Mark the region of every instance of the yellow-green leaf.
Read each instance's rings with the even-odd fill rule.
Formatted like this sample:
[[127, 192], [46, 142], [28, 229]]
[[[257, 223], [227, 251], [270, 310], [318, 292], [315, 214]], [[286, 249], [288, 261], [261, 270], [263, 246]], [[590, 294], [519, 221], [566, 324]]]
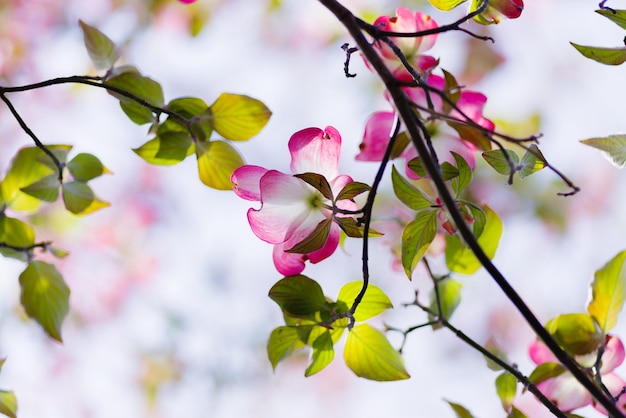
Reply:
[[79, 24], [83, 32], [84, 38], [84, 42], [91, 60], [97, 70], [106, 70], [112, 67], [119, 57], [119, 53], [114, 43], [103, 33], [97, 29], [79, 20]]
[[53, 202], [57, 200], [61, 183], [59, 181], [57, 174], [51, 174], [27, 186], [20, 189], [23, 192], [38, 199], [49, 202]]
[[294, 351], [305, 347], [305, 343], [301, 339], [298, 327], [292, 326], [282, 326], [273, 330], [268, 341], [267, 348], [268, 357], [274, 370], [279, 362]]
[[107, 173], [110, 173], [110, 170], [106, 168], [96, 156], [86, 153], [80, 153], [67, 163], [67, 167], [75, 180], [86, 182]]
[[580, 355], [590, 353], [597, 349], [604, 339], [603, 333], [598, 330], [595, 322], [590, 315], [583, 313], [572, 313], [568, 314], [561, 314], [546, 323], [545, 328], [554, 338], [564, 350], [573, 355]]
[[517, 387], [517, 379], [510, 373], [505, 371], [496, 378], [495, 384], [496, 388], [496, 392], [501, 401], [503, 408], [506, 412], [510, 412], [516, 395]]
[[[8, 217], [5, 215], [0, 215], [0, 243], [8, 244], [14, 247], [29, 247], [35, 243], [35, 234], [32, 228], [27, 224], [20, 220]], [[6, 257], [10, 257], [23, 261], [28, 261], [28, 255], [26, 251], [15, 250], [10, 248], [0, 247], [0, 254]]]
[[240, 141], [247, 140], [256, 135], [265, 125], [268, 121], [271, 115], [271, 111], [267, 108], [263, 102], [245, 95], [222, 93], [214, 103], [210, 107], [208, 111], [209, 117], [214, 130], [218, 132], [223, 138], [236, 141]]
[[402, 235], [402, 252], [401, 256], [402, 262], [406, 275], [410, 280], [413, 271], [430, 246], [436, 235], [437, 229], [437, 211], [426, 209], [417, 213], [415, 219], [405, 226]]
[[303, 275], [296, 275], [286, 277], [278, 281], [269, 291], [269, 297], [280, 306], [282, 310], [291, 315], [296, 316], [313, 314], [322, 310], [327, 310], [326, 303], [326, 299], [320, 286], [315, 280]]
[[168, 131], [161, 134], [148, 141], [138, 148], [132, 149], [136, 154], [150, 164], [166, 166], [177, 164], [195, 151], [194, 145], [190, 138], [188, 133], [182, 132], [172, 132]]
[[440, 10], [445, 11], [449, 11], [455, 8], [459, 5], [465, 2], [467, 0], [429, 0], [430, 3], [435, 7]]
[[[387, 309], [394, 307], [389, 298], [381, 289], [374, 285], [369, 284], [365, 293], [354, 314], [355, 321], [364, 321], [378, 315]], [[356, 297], [361, 291], [363, 283], [360, 281], [356, 281], [345, 284], [340, 290], [337, 299], [338, 302], [344, 302], [348, 308], [351, 307]]]
[[595, 11], [595, 12], [607, 18], [622, 28], [626, 30], [626, 10], [604, 9], [599, 9]]
[[0, 390], [0, 413], [5, 415], [11, 418], [17, 418], [17, 400], [15, 394], [11, 391]]
[[357, 376], [376, 381], [392, 381], [406, 379], [410, 377], [404, 366], [404, 362], [399, 352], [392, 347], [385, 335], [368, 324], [360, 324], [351, 329], [348, 335], [344, 350], [344, 357], [346, 364]]
[[459, 404], [450, 401], [446, 401], [450, 406], [453, 410], [458, 418], [474, 418], [472, 414], [466, 408]]
[[312, 376], [322, 370], [331, 363], [334, 358], [333, 340], [330, 331], [326, 330], [316, 338], [312, 345], [312, 354], [311, 361], [305, 372], [306, 377]]
[[570, 42], [570, 44], [580, 52], [584, 56], [597, 62], [608, 65], [620, 65], [626, 61], [626, 47], [607, 48], [603, 47], [597, 47], [585, 46]]
[[606, 158], [615, 166], [618, 168], [623, 168], [626, 163], [626, 135], [610, 135], [606, 137], [599, 137], [582, 140], [580, 142], [591, 147], [601, 150]]
[[61, 275], [56, 269], [54, 265], [36, 260], [31, 262], [19, 277], [21, 289], [21, 303], [28, 315], [39, 323], [52, 339], [62, 342], [61, 329], [62, 323], [69, 309], [69, 298], [70, 292]]
[[62, 192], [64, 204], [67, 210], [74, 214], [85, 215], [108, 206], [110, 205], [109, 203], [99, 200], [95, 195], [90, 187], [85, 182], [73, 181], [62, 184]]
[[196, 152], [198, 163], [198, 169], [200, 180], [206, 185], [213, 188], [221, 190], [231, 190], [233, 186], [230, 180], [232, 174], [235, 170], [243, 165], [244, 161], [237, 151], [229, 144], [224, 141], [219, 141], [201, 142], [196, 143]]
[[[463, 274], [473, 274], [482, 266], [471, 250], [457, 235], [446, 236], [446, 246], [445, 255], [447, 267], [452, 271]], [[496, 213], [489, 207], [485, 204], [486, 222], [482, 234], [478, 237], [477, 241], [487, 256], [492, 259], [497, 249], [502, 232], [502, 222]]]
[[605, 333], [615, 326], [624, 304], [626, 289], [626, 268], [625, 270], [626, 251], [622, 251], [614, 257], [600, 269], [595, 272], [594, 279], [591, 285], [592, 297], [587, 309], [588, 312]]
[[[437, 283], [438, 289], [436, 293], [434, 288], [431, 292], [430, 297], [431, 302], [430, 307], [431, 311], [437, 313], [440, 303], [442, 312], [440, 314], [444, 319], [449, 320], [461, 301], [461, 294], [462, 284], [454, 279], [448, 278]], [[436, 323], [431, 326], [435, 329], [438, 329], [442, 326]], [[430, 314], [429, 316], [430, 320], [434, 319]], [[437, 294], [439, 297], [439, 304], [437, 301]]]

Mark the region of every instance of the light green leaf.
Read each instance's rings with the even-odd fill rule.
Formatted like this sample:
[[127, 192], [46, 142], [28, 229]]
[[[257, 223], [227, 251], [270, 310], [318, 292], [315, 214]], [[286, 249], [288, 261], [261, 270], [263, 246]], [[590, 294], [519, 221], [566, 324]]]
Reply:
[[570, 42], [570, 44], [580, 52], [584, 56], [597, 62], [608, 65], [619, 65], [626, 62], [626, 47], [609, 48], [585, 46]]
[[[378, 315], [385, 310], [394, 307], [388, 297], [381, 289], [374, 285], [369, 284], [365, 293], [354, 314], [354, 318], [357, 322], [364, 321]], [[362, 281], [356, 281], [345, 284], [340, 290], [337, 299], [338, 302], [344, 302], [348, 308], [351, 307], [355, 299], [362, 289]]]
[[306, 254], [319, 250], [326, 244], [332, 223], [332, 218], [326, 218], [319, 223], [309, 236], [305, 237], [304, 239], [285, 251], [289, 253]]
[[229, 144], [224, 141], [219, 141], [201, 142], [196, 143], [196, 152], [198, 163], [198, 168], [200, 180], [206, 185], [213, 188], [221, 190], [231, 190], [233, 186], [230, 180], [232, 174], [235, 170], [243, 165], [244, 161], [237, 151]]
[[86, 153], [80, 153], [74, 157], [71, 161], [67, 163], [67, 167], [75, 180], [79, 181], [86, 182], [107, 173], [110, 173], [110, 170], [106, 168], [96, 156]]
[[451, 180], [451, 184], [457, 198], [462, 194], [465, 189], [471, 182], [473, 176], [471, 167], [469, 165], [462, 156], [454, 152], [451, 152], [455, 160], [455, 164], [459, 174]]
[[528, 418], [526, 415], [514, 406], [512, 405], [509, 413], [507, 416], [507, 418]]
[[208, 105], [201, 99], [193, 97], [184, 97], [171, 100], [167, 105], [166, 108], [170, 111], [174, 112], [186, 118], [190, 119], [194, 117], [200, 116], [207, 111]]
[[104, 202], [97, 198], [90, 187], [86, 183], [77, 181], [73, 181], [62, 184], [62, 193], [64, 204], [67, 210], [74, 214], [81, 215], [85, 215], [106, 207], [110, 206], [109, 202]]
[[21, 191], [42, 201], [53, 202], [57, 200], [61, 184], [58, 178], [58, 174], [51, 174], [27, 186], [20, 189]]
[[83, 32], [84, 42], [91, 60], [97, 70], [106, 70], [112, 67], [119, 58], [119, 53], [114, 43], [103, 33], [97, 29], [79, 20], [79, 24]]
[[286, 277], [278, 281], [269, 291], [269, 297], [280, 306], [283, 311], [293, 316], [310, 315], [323, 310], [328, 310], [327, 302], [321, 287], [315, 280], [303, 275], [296, 275]]
[[[138, 71], [130, 69], [106, 80], [104, 84], [112, 86], [125, 91], [131, 94], [155, 107], [164, 107], [164, 99], [162, 89], [160, 84], [152, 79], [141, 75]], [[122, 109], [133, 122], [140, 124], [152, 123], [156, 121], [156, 118], [151, 110], [134, 100], [120, 93], [109, 90], [109, 93], [120, 100], [120, 105]]]
[[[461, 294], [462, 284], [454, 279], [449, 278], [441, 281], [437, 284], [442, 312], [441, 314], [446, 320], [450, 319], [452, 315], [460, 303], [461, 301]], [[433, 288], [430, 294], [430, 309], [434, 312], [438, 312], [437, 294]], [[433, 329], [438, 329], [442, 326], [438, 324], [433, 324]], [[434, 319], [430, 314], [429, 317], [432, 321]]]
[[56, 269], [54, 265], [36, 260], [31, 262], [19, 277], [21, 289], [21, 302], [27, 314], [41, 325], [51, 338], [61, 342], [61, 329], [62, 323], [69, 309], [69, 298], [70, 292], [61, 275]]
[[301, 340], [300, 333], [297, 327], [293, 326], [281, 326], [273, 330], [268, 341], [267, 348], [268, 357], [273, 369], [276, 369], [277, 364], [288, 355], [295, 351], [305, 347], [305, 343]]
[[319, 336], [318, 336], [312, 344], [312, 354], [311, 361], [305, 372], [305, 377], [311, 376], [322, 370], [331, 363], [334, 358], [333, 340], [330, 331], [326, 330]]
[[595, 272], [594, 276], [594, 280], [591, 285], [592, 295], [591, 301], [587, 307], [587, 311], [596, 322], [604, 333], [615, 327], [620, 313], [623, 308], [626, 292], [626, 270], [625, 265], [626, 255], [626, 251], [622, 251], [614, 257], [600, 269]]
[[[446, 236], [446, 248], [445, 252], [446, 264], [449, 269], [454, 272], [464, 274], [473, 274], [482, 266], [471, 250], [456, 234], [451, 236]], [[487, 256], [492, 259], [497, 249], [502, 232], [502, 222], [498, 216], [492, 209], [485, 205], [486, 221], [484, 229], [482, 233], [477, 240], [480, 245]]]
[[[0, 215], [0, 243], [4, 243], [16, 247], [29, 247], [35, 243], [35, 235], [34, 231], [29, 225], [18, 219], [8, 217], [5, 215]], [[0, 247], [0, 254], [6, 257], [9, 257], [23, 261], [28, 261], [28, 254], [24, 251], [18, 251], [8, 248]]]
[[347, 199], [352, 199], [361, 194], [368, 191], [372, 188], [370, 186], [364, 183], [354, 181], [347, 184], [339, 193], [336, 198], [337, 201]]
[[468, 125], [464, 123], [452, 121], [445, 122], [451, 127], [458, 133], [461, 138], [475, 145], [478, 149], [483, 150], [491, 150], [491, 142], [489, 136], [486, 134], [484, 129], [480, 129], [476, 127]]
[[[498, 149], [500, 148], [481, 153], [484, 159], [497, 173], [504, 175], [510, 176], [511, 170], [516, 171], [519, 169], [519, 156], [514, 151], [507, 149]], [[507, 158], [512, 163], [512, 168], [509, 164]]]
[[539, 365], [532, 371], [529, 377], [529, 381], [536, 385], [542, 382], [547, 380], [558, 376], [564, 373], [567, 370], [561, 364], [557, 363], [550, 362], [546, 362]]
[[531, 144], [529, 148], [526, 152], [522, 158], [521, 163], [521, 170], [519, 171], [519, 175], [522, 179], [536, 172], [541, 170], [547, 166], [547, 162], [543, 155], [539, 149], [535, 144]]
[[436, 235], [437, 229], [437, 210], [422, 210], [416, 214], [415, 220], [406, 225], [402, 234], [402, 253], [401, 257], [403, 267], [408, 278], [411, 279], [412, 273], [415, 268], [430, 246]]
[[11, 418], [17, 418], [17, 401], [16, 397], [12, 391], [0, 390], [0, 413], [5, 415]]
[[571, 313], [569, 314], [561, 314], [549, 321], [545, 326], [546, 329], [554, 338], [564, 350], [573, 355], [578, 355], [587, 354], [597, 349], [604, 339], [603, 333], [598, 330], [596, 324], [590, 315], [583, 313]]
[[448, 401], [446, 401], [450, 406], [453, 410], [458, 418], [474, 418], [472, 414], [466, 408], [459, 404]]
[[360, 324], [351, 329], [348, 335], [344, 350], [344, 359], [347, 365], [357, 376], [376, 381], [392, 381], [406, 379], [410, 377], [404, 366], [403, 360], [400, 354], [391, 345], [385, 336], [379, 331], [367, 324]]
[[595, 11], [597, 13], [607, 18], [622, 28], [626, 30], [626, 10], [614, 10], [600, 9]]
[[517, 381], [515, 377], [509, 372], [505, 371], [499, 375], [496, 379], [495, 384], [496, 388], [496, 392], [501, 401], [503, 409], [507, 412], [511, 412], [511, 408], [516, 395], [517, 387]]
[[603, 151], [605, 156], [612, 164], [618, 168], [623, 168], [626, 163], [626, 135], [612, 135], [605, 137], [599, 137], [582, 140], [580, 142], [584, 144]]
[[[27, 147], [19, 150], [13, 159], [8, 172], [0, 184], [1, 201], [13, 210], [20, 212], [32, 212], [38, 209], [41, 205], [42, 201], [21, 191], [21, 188], [26, 187], [47, 176], [55, 173], [56, 169], [48, 166], [42, 162], [44, 157], [49, 159], [42, 150], [36, 147]], [[72, 148], [65, 145], [51, 145], [47, 147], [52, 150]]]
[[468, 215], [473, 221], [473, 232], [475, 237], [480, 237], [483, 231], [486, 224], [486, 215], [484, 210], [479, 206], [469, 201], [465, 200], [459, 200], [458, 202], [461, 210], [468, 214]]
[[222, 93], [214, 103], [210, 107], [208, 111], [208, 116], [214, 130], [218, 132], [223, 138], [235, 141], [242, 141], [247, 140], [256, 135], [265, 125], [268, 121], [271, 115], [271, 111], [267, 108], [263, 102], [245, 95]]
[[188, 133], [184, 132], [166, 131], [150, 140], [138, 148], [132, 150], [149, 164], [168, 166], [176, 164], [182, 161], [196, 149]]
[[[453, 104], [457, 103], [461, 95], [461, 90], [459, 87], [458, 83], [453, 74], [443, 69], [442, 70], [444, 74], [445, 82], [444, 90], [448, 98]], [[442, 112], [445, 114], [449, 114], [452, 110], [452, 105], [445, 100], [442, 105]]]
[[394, 192], [398, 199], [410, 208], [416, 210], [428, 208], [434, 206], [435, 202], [427, 195], [399, 174], [394, 165], [392, 167], [392, 181]]
[[449, 11], [455, 8], [459, 5], [465, 2], [467, 0], [429, 0], [430, 3], [435, 7], [440, 10], [445, 11]]

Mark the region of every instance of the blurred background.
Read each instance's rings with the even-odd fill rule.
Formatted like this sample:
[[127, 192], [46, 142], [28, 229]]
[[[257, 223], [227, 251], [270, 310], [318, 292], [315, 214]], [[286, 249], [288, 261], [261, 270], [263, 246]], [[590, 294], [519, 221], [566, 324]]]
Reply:
[[[494, 390], [495, 373], [486, 367], [483, 358], [445, 330], [434, 332], [427, 328], [410, 335], [404, 353], [411, 380], [380, 384], [355, 377], [344, 364], [339, 347], [333, 364], [312, 378], [303, 378], [308, 353], [285, 360], [273, 372], [264, 350], [269, 334], [282, 320], [278, 307], [266, 295], [279, 276], [271, 261], [271, 246], [256, 239], [245, 220], [249, 202], [201, 185], [192, 159], [171, 167], [150, 167], [131, 151], [148, 140], [147, 127], [132, 124], [120, 110], [117, 101], [99, 89], [64, 85], [9, 96], [32, 130], [47, 144], [72, 144], [75, 152], [93, 152], [114, 173], [94, 181], [96, 194], [113, 205], [88, 217], [74, 217], [55, 204], [34, 219], [39, 240], [50, 239], [71, 254], [57, 265], [71, 289], [71, 310], [63, 328], [64, 345], [52, 342], [19, 306], [19, 275], [25, 266], [16, 260], [0, 259], [0, 356], [8, 358], [0, 376], [0, 388], [16, 391], [20, 417], [275, 417], [453, 417], [446, 400], [461, 403], [479, 418], [505, 416]], [[623, 30], [594, 13], [595, 1], [528, 0], [522, 18], [486, 28], [470, 23], [468, 28], [494, 37], [494, 45], [478, 42], [461, 33], [442, 34], [431, 53], [463, 83], [489, 97], [484, 113], [503, 129], [522, 135], [543, 132], [540, 147], [548, 161], [583, 189], [568, 199], [555, 194], [568, 188], [548, 169], [512, 185], [480, 162], [473, 194], [496, 210], [504, 220], [504, 234], [494, 261], [543, 322], [559, 313], [584, 312], [593, 272], [626, 246], [625, 176], [594, 150], [577, 141], [624, 131], [624, 69], [597, 64], [582, 57], [568, 43], [599, 46], [623, 46]], [[342, 172], [370, 184], [377, 165], [354, 161], [368, 115], [389, 108], [378, 81], [355, 54], [350, 69], [358, 74], [354, 79], [344, 78], [342, 43], [351, 41], [333, 16], [315, 1], [199, 0], [189, 7], [172, 0], [31, 0], [0, 0], [0, 84], [14, 86], [61, 76], [95, 74], [84, 47], [77, 19], [97, 27], [123, 47], [123, 60], [162, 84], [166, 100], [186, 96], [202, 97], [209, 105], [223, 92], [246, 94], [262, 100], [274, 113], [265, 129], [249, 142], [236, 144], [248, 163], [288, 171], [287, 139], [302, 127], [334, 125], [343, 135]], [[496, 341], [526, 375], [533, 369], [526, 350], [534, 335], [483, 271], [473, 276], [457, 278], [463, 283], [463, 301], [451, 322], [479, 342]], [[411, 282], [393, 269], [390, 249], [377, 243], [370, 254], [373, 282], [391, 296], [395, 309], [372, 322], [403, 327], [425, 322], [424, 313], [400, 305], [411, 300], [416, 289], [425, 296], [430, 289], [429, 278], [419, 269]], [[320, 265], [308, 265], [304, 273], [321, 283], [328, 297], [335, 297], [342, 284], [361, 278], [360, 242], [348, 240], [345, 249]], [[466, 10], [442, 13], [419, 1], [344, 0], [344, 4], [370, 21], [402, 5], [428, 12], [440, 25], [455, 20]], [[3, 107], [0, 111], [0, 170], [4, 173], [17, 149], [33, 144]], [[550, 416], [525, 395], [516, 404], [531, 417]], [[392, 196], [387, 181], [381, 196]], [[599, 416], [588, 407], [581, 415]], [[623, 321], [614, 332], [624, 335]]]

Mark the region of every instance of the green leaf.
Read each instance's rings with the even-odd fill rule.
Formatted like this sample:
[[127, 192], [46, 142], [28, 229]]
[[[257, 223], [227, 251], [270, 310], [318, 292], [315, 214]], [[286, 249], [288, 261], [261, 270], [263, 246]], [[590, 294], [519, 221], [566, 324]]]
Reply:
[[396, 159], [401, 156], [404, 151], [411, 141], [408, 136], [406, 132], [400, 132], [396, 138], [396, 139], [390, 154], [390, 160]]
[[56, 269], [54, 265], [35, 260], [29, 263], [27, 267], [19, 277], [21, 289], [21, 303], [29, 316], [38, 322], [51, 338], [62, 343], [61, 332], [62, 323], [69, 309], [69, 298], [70, 292], [61, 275]]
[[307, 183], [317, 190], [327, 199], [333, 201], [333, 193], [330, 185], [324, 176], [320, 174], [316, 173], [307, 172], [302, 174], [296, 174], [293, 176], [299, 178]]
[[597, 13], [607, 18], [622, 28], [626, 30], [626, 10], [616, 10], [600, 9], [595, 11]]
[[514, 406], [512, 405], [509, 413], [507, 416], [507, 418], [528, 418], [526, 415]]
[[[441, 281], [437, 284], [441, 307], [442, 311], [441, 316], [447, 320], [451, 318], [452, 315], [460, 303], [461, 301], [461, 294], [462, 284], [455, 280], [449, 278]], [[438, 312], [437, 294], [433, 288], [430, 294], [430, 309], [434, 312]], [[442, 326], [438, 324], [433, 324], [433, 329], [438, 329]], [[434, 319], [430, 314], [429, 317], [432, 321]]]
[[341, 190], [337, 196], [336, 200], [338, 201], [346, 199], [352, 199], [361, 194], [368, 191], [372, 188], [367, 184], [353, 181], [349, 183]]
[[478, 238], [482, 233], [486, 224], [486, 215], [484, 210], [479, 206], [473, 203], [466, 200], [460, 200], [458, 201], [460, 209], [466, 212], [473, 220], [473, 232], [474, 236]]
[[[464, 274], [473, 274], [482, 266], [471, 250], [456, 234], [451, 236], [446, 236], [446, 246], [445, 255], [447, 268], [454, 272]], [[480, 245], [487, 256], [492, 259], [497, 249], [502, 232], [502, 222], [498, 216], [492, 209], [485, 205], [486, 220], [484, 230], [477, 240]]]
[[203, 115], [209, 108], [207, 104], [201, 99], [193, 97], [184, 97], [171, 100], [166, 106], [167, 110], [178, 114], [188, 119], [189, 119]]
[[243, 165], [244, 161], [237, 151], [229, 144], [223, 141], [200, 142], [196, 143], [196, 152], [198, 164], [199, 179], [206, 185], [215, 189], [224, 190], [231, 190], [233, 186], [230, 180], [232, 174], [235, 170]]
[[458, 418], [474, 418], [472, 414], [466, 408], [459, 404], [448, 401], [446, 401], [450, 406], [453, 410]]
[[[0, 184], [0, 190], [1, 200], [8, 207], [15, 211], [22, 212], [32, 212], [38, 209], [41, 205], [42, 201], [21, 191], [21, 188], [26, 187], [45, 177], [56, 172], [56, 168], [52, 168], [41, 162], [43, 157], [48, 158], [41, 149], [34, 147], [27, 147], [19, 150], [13, 159], [10, 167], [5, 177]], [[52, 150], [72, 148], [65, 145], [51, 145], [47, 148]]]
[[280, 306], [282, 310], [293, 316], [309, 315], [323, 310], [327, 310], [327, 301], [319, 284], [315, 281], [304, 275], [296, 275], [286, 277], [278, 281], [269, 291], [269, 297]]
[[465, 2], [467, 0], [429, 0], [430, 3], [435, 7], [440, 10], [445, 11], [449, 11], [455, 8], [459, 5]]
[[[453, 75], [446, 70], [442, 69], [444, 75], [445, 81], [445, 85], [444, 89], [446, 93], [447, 98], [455, 105], [459, 99], [461, 95], [461, 91], [459, 87], [458, 83]], [[448, 114], [451, 112], [452, 108], [451, 104], [444, 100], [442, 107], [442, 111], [444, 114]]]
[[167, 131], [155, 137], [144, 144], [140, 147], [132, 150], [138, 155], [147, 162], [151, 164], [167, 166], [176, 164], [182, 161], [195, 150], [194, 145], [188, 133], [182, 132]]
[[447, 162], [443, 162], [440, 167], [441, 167], [441, 171], [442, 177], [444, 181], [450, 180], [458, 176], [459, 176], [459, 170], [451, 164]]
[[392, 181], [394, 192], [398, 199], [410, 208], [416, 210], [428, 208], [435, 206], [435, 202], [427, 195], [418, 188], [412, 184], [397, 172], [395, 166], [392, 166]]
[[21, 191], [42, 201], [53, 202], [57, 200], [61, 184], [58, 178], [58, 174], [51, 174], [27, 186], [20, 189]]
[[459, 172], [458, 176], [452, 179], [451, 184], [457, 198], [460, 196], [465, 189], [471, 182], [473, 176], [471, 167], [469, 165], [462, 156], [454, 152], [451, 152], [455, 160], [456, 166]]
[[[33, 245], [35, 241], [35, 235], [34, 231], [29, 225], [18, 219], [8, 217], [5, 215], [0, 215], [0, 242], [15, 247], [29, 247]], [[0, 253], [4, 256], [24, 261], [28, 261], [28, 253], [25, 251], [17, 251], [10, 248], [0, 247]]]
[[532, 371], [529, 377], [529, 381], [536, 385], [542, 382], [547, 380], [558, 376], [564, 373], [567, 370], [561, 364], [557, 363], [550, 362], [546, 362], [539, 365]]
[[494, 170], [500, 174], [508, 176], [513, 172], [518, 171], [520, 162], [519, 157], [514, 151], [507, 149], [498, 149], [500, 148], [488, 151], [482, 153], [483, 158]]
[[522, 158], [521, 163], [521, 170], [519, 171], [519, 175], [522, 179], [536, 172], [541, 170], [547, 166], [547, 162], [538, 147], [533, 143], [526, 152]]
[[316, 338], [312, 345], [312, 356], [311, 361], [305, 372], [305, 377], [311, 376], [322, 370], [331, 363], [334, 358], [333, 340], [331, 334], [327, 329], [321, 335]]
[[564, 350], [573, 355], [580, 355], [590, 353], [597, 349], [604, 339], [603, 333], [598, 330], [596, 324], [590, 315], [583, 313], [572, 313], [570, 314], [561, 314], [549, 321], [545, 326], [546, 329], [554, 338]]
[[604, 333], [615, 327], [617, 323], [618, 317], [623, 307], [626, 294], [626, 268], [625, 264], [626, 256], [626, 251], [623, 251], [615, 256], [600, 269], [595, 272], [594, 276], [594, 280], [591, 285], [592, 295], [591, 300], [587, 307], [587, 311], [596, 322]]
[[12, 391], [0, 390], [0, 413], [5, 415], [11, 418], [17, 418], [17, 401], [16, 397]]
[[403, 360], [398, 351], [393, 348], [385, 336], [379, 331], [367, 324], [361, 324], [352, 328], [348, 334], [344, 350], [344, 359], [347, 365], [357, 376], [376, 381], [393, 381], [406, 379], [410, 377], [404, 366]]
[[67, 167], [75, 180], [85, 182], [93, 179], [110, 172], [101, 162], [96, 156], [86, 153], [80, 153], [74, 157], [71, 161], [67, 163]]
[[603, 151], [605, 156], [612, 164], [618, 168], [623, 168], [626, 163], [626, 135], [612, 135], [605, 137], [599, 137], [582, 140], [580, 142], [584, 144]]
[[466, 124], [461, 122], [447, 121], [446, 123], [451, 127], [458, 133], [461, 138], [473, 144], [478, 148], [485, 151], [491, 149], [491, 142], [489, 136], [486, 134], [484, 129], [479, 128], [472, 126]]
[[516, 395], [517, 387], [517, 381], [515, 377], [509, 372], [505, 371], [499, 375], [496, 379], [495, 384], [496, 388], [496, 392], [501, 401], [503, 409], [507, 412], [511, 412], [511, 408]]
[[436, 235], [437, 229], [437, 210], [423, 210], [416, 214], [415, 220], [406, 225], [402, 234], [402, 253], [401, 257], [403, 267], [408, 278], [411, 279], [412, 272], [425, 254]]
[[581, 53], [585, 57], [600, 63], [608, 65], [619, 65], [626, 62], [626, 47], [609, 48], [585, 46], [570, 42], [571, 45]]
[[111, 68], [119, 58], [119, 53], [114, 43], [103, 33], [97, 29], [79, 20], [79, 24], [83, 32], [84, 42], [91, 60], [97, 70], [106, 70]]
[[267, 123], [271, 115], [271, 111], [267, 108], [263, 102], [245, 95], [222, 93], [214, 103], [210, 107], [208, 111], [208, 116], [214, 130], [218, 132], [223, 138], [235, 141], [242, 141], [247, 140], [256, 135]]
[[[52, 146], [47, 146], [48, 150], [54, 155], [61, 164], [65, 164], [67, 160], [67, 156], [69, 152], [73, 147], [69, 145], [54, 145]], [[45, 153], [41, 150], [42, 155], [36, 160], [46, 166], [51, 170], [58, 173], [58, 168], [51, 156]]]
[[[164, 107], [164, 99], [162, 89], [160, 84], [152, 79], [142, 75], [137, 71], [130, 70], [121, 73], [106, 80], [104, 84], [118, 88], [127, 92], [155, 107]], [[109, 93], [120, 100], [120, 105], [122, 109], [133, 122], [140, 124], [152, 123], [157, 120], [152, 111], [135, 100], [128, 97], [120, 93], [108, 90]]]
[[294, 326], [281, 326], [273, 330], [268, 341], [267, 348], [268, 357], [273, 369], [275, 370], [278, 363], [293, 352], [305, 347], [305, 343], [301, 340], [298, 328]]
[[319, 250], [324, 246], [328, 238], [328, 237], [332, 223], [332, 218], [327, 218], [318, 223], [318, 224], [311, 234], [304, 238], [304, 239], [285, 251], [289, 253], [306, 254]]
[[85, 215], [111, 205], [107, 202], [102, 201], [97, 198], [90, 187], [86, 183], [77, 181], [73, 181], [62, 184], [62, 194], [65, 207], [67, 210], [74, 214], [81, 215]]
[[[492, 338], [485, 344], [485, 349], [489, 351], [492, 355], [496, 357], [502, 361], [509, 364], [511, 363], [505, 351], [497, 345], [497, 344]], [[484, 356], [488, 368], [494, 371], [499, 371], [504, 369], [499, 364], [487, 356], [485, 354]]]
[[421, 157], [417, 156], [409, 161], [407, 164], [408, 168], [412, 170], [418, 177], [428, 177], [429, 175], [426, 169], [423, 164]]
[[[375, 285], [369, 284], [365, 293], [354, 314], [354, 319], [358, 322], [367, 320], [378, 315], [387, 309], [393, 308], [391, 301], [383, 291]], [[344, 302], [348, 308], [351, 306], [362, 288], [362, 281], [356, 281], [345, 284], [340, 290], [337, 298], [337, 302]]]

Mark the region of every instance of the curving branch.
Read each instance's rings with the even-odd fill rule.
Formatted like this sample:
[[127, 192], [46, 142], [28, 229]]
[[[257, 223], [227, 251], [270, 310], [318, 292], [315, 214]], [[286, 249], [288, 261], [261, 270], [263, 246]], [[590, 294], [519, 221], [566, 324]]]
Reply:
[[[560, 346], [545, 328], [504, 276], [492, 262], [480, 246], [469, 227], [465, 222], [463, 216], [442, 177], [439, 167], [432, 158], [423, 158], [423, 163], [442, 201], [455, 224], [460, 235], [474, 254], [481, 264], [511, 302], [515, 306], [538, 337], [542, 339], [548, 348], [563, 365], [609, 413], [614, 418], [626, 417], [616, 406], [613, 399], [608, 397], [565, 351]], [[424, 126], [414, 112], [412, 104], [396, 81], [394, 77], [364, 35], [360, 22], [349, 10], [336, 0], [319, 0], [344, 26], [353, 38], [360, 50], [384, 84], [400, 116], [404, 122], [410, 137], [419, 154], [423, 156], [429, 156], [428, 148], [423, 134]]]

